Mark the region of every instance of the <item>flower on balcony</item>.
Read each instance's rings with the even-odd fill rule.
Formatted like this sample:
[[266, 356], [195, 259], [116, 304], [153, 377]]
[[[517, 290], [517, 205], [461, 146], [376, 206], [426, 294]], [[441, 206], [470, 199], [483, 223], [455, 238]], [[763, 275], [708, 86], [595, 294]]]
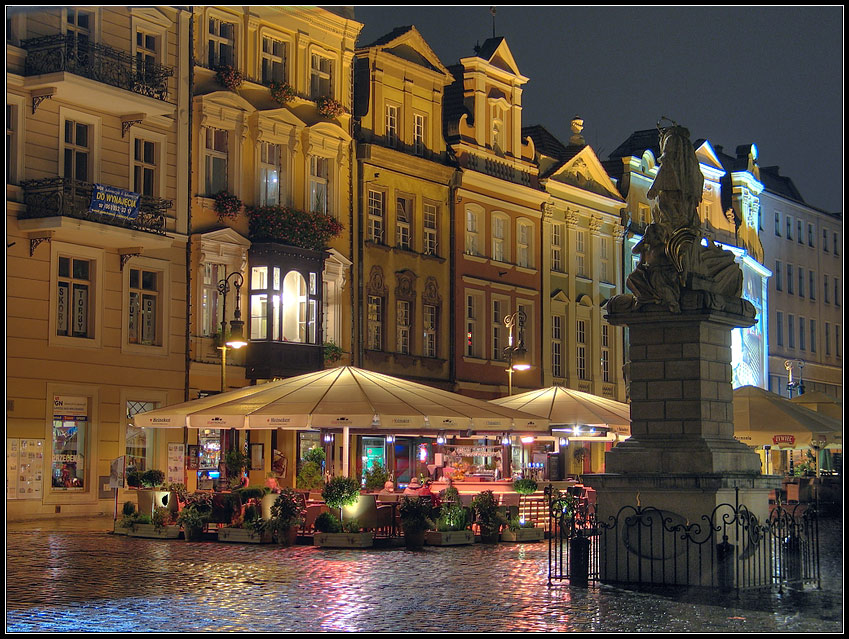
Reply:
[[319, 112], [322, 116], [330, 118], [335, 118], [346, 111], [340, 102], [328, 96], [322, 96], [316, 99], [316, 104]]
[[219, 220], [228, 219], [235, 219], [241, 211], [243, 205], [240, 199], [226, 191], [221, 191], [214, 195], [214, 209], [218, 215]]
[[248, 207], [247, 212], [249, 223], [249, 236], [252, 241], [259, 242], [267, 241], [277, 242], [315, 251], [323, 250], [331, 239], [341, 234], [343, 227], [339, 222], [329, 215], [302, 211], [292, 208], [280, 206], [264, 206], [262, 207]]
[[215, 79], [221, 86], [232, 91], [234, 91], [240, 87], [243, 81], [243, 77], [240, 71], [234, 67], [229, 65], [225, 65], [217, 67]]
[[282, 82], [272, 81], [269, 86], [271, 98], [280, 105], [284, 105], [292, 101], [296, 96], [294, 88], [288, 82]]

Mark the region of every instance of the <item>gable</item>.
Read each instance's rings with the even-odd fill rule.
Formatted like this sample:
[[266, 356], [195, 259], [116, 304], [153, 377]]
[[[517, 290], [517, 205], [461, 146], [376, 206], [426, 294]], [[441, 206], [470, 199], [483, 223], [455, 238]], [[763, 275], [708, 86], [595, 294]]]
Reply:
[[585, 190], [593, 193], [622, 201], [621, 196], [595, 154], [590, 147], [586, 146], [572, 158], [563, 162], [560, 167], [552, 172], [548, 179]]
[[450, 73], [424, 39], [414, 25], [407, 28], [399, 29], [372, 45], [387, 53], [430, 70], [449, 76]]

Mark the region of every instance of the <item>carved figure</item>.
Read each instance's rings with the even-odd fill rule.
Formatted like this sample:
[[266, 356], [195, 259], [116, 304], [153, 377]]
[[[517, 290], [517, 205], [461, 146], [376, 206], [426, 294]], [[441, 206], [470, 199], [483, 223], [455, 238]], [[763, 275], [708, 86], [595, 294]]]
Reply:
[[660, 146], [661, 150], [660, 167], [657, 175], [647, 194], [649, 198], [657, 198], [657, 205], [652, 212], [652, 221], [664, 227], [669, 235], [681, 228], [695, 228], [699, 227], [698, 205], [701, 201], [704, 181], [697, 158], [689, 138], [689, 130], [674, 123], [672, 127], [661, 129]]
[[665, 227], [657, 224], [650, 224], [643, 238], [634, 248], [632, 252], [641, 256], [639, 264], [627, 279], [627, 286], [635, 294], [634, 305], [635, 309], [647, 304], [658, 304], [667, 308], [672, 312], [680, 312], [680, 283], [677, 270], [670, 261], [666, 253], [668, 237]]

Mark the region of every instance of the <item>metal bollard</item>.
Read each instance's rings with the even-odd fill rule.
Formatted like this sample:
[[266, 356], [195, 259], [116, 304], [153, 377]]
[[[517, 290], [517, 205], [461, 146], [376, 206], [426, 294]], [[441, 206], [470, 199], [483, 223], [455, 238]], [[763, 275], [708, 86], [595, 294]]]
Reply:
[[570, 585], [580, 587], [588, 587], [589, 563], [589, 554], [590, 542], [585, 536], [577, 535], [570, 540]]

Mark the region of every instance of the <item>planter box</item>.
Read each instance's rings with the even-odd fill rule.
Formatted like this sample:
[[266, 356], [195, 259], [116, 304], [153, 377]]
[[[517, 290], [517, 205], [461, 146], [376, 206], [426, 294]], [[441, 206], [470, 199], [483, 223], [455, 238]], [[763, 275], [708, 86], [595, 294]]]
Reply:
[[460, 545], [467, 545], [475, 543], [475, 534], [470, 530], [463, 530], [461, 531], [447, 531], [443, 532], [437, 531], [427, 531], [426, 536], [426, 544], [439, 546]]
[[138, 509], [139, 513], [151, 516], [155, 508], [160, 507], [165, 507], [174, 512], [178, 511], [178, 504], [176, 494], [166, 490], [150, 489], [137, 489]]
[[156, 530], [153, 524], [136, 524], [133, 529], [129, 530], [128, 535], [132, 537], [154, 538], [167, 539], [177, 539], [180, 535], [180, 527], [176, 525], [168, 525]]
[[247, 543], [272, 543], [272, 531], [266, 530], [260, 534], [251, 529], [227, 527], [217, 529], [218, 541], [224, 542]]
[[338, 548], [361, 548], [372, 547], [374, 542], [374, 533], [315, 533], [313, 540], [315, 546]]
[[544, 538], [544, 532], [543, 528], [534, 527], [536, 528], [521, 528], [514, 531], [509, 530], [504, 530], [501, 534], [501, 540], [507, 542], [531, 542], [542, 541]]
[[113, 530], [114, 534], [121, 535], [128, 535], [133, 528], [127, 527], [122, 527], [120, 524], [120, 520], [114, 522], [114, 526]]

